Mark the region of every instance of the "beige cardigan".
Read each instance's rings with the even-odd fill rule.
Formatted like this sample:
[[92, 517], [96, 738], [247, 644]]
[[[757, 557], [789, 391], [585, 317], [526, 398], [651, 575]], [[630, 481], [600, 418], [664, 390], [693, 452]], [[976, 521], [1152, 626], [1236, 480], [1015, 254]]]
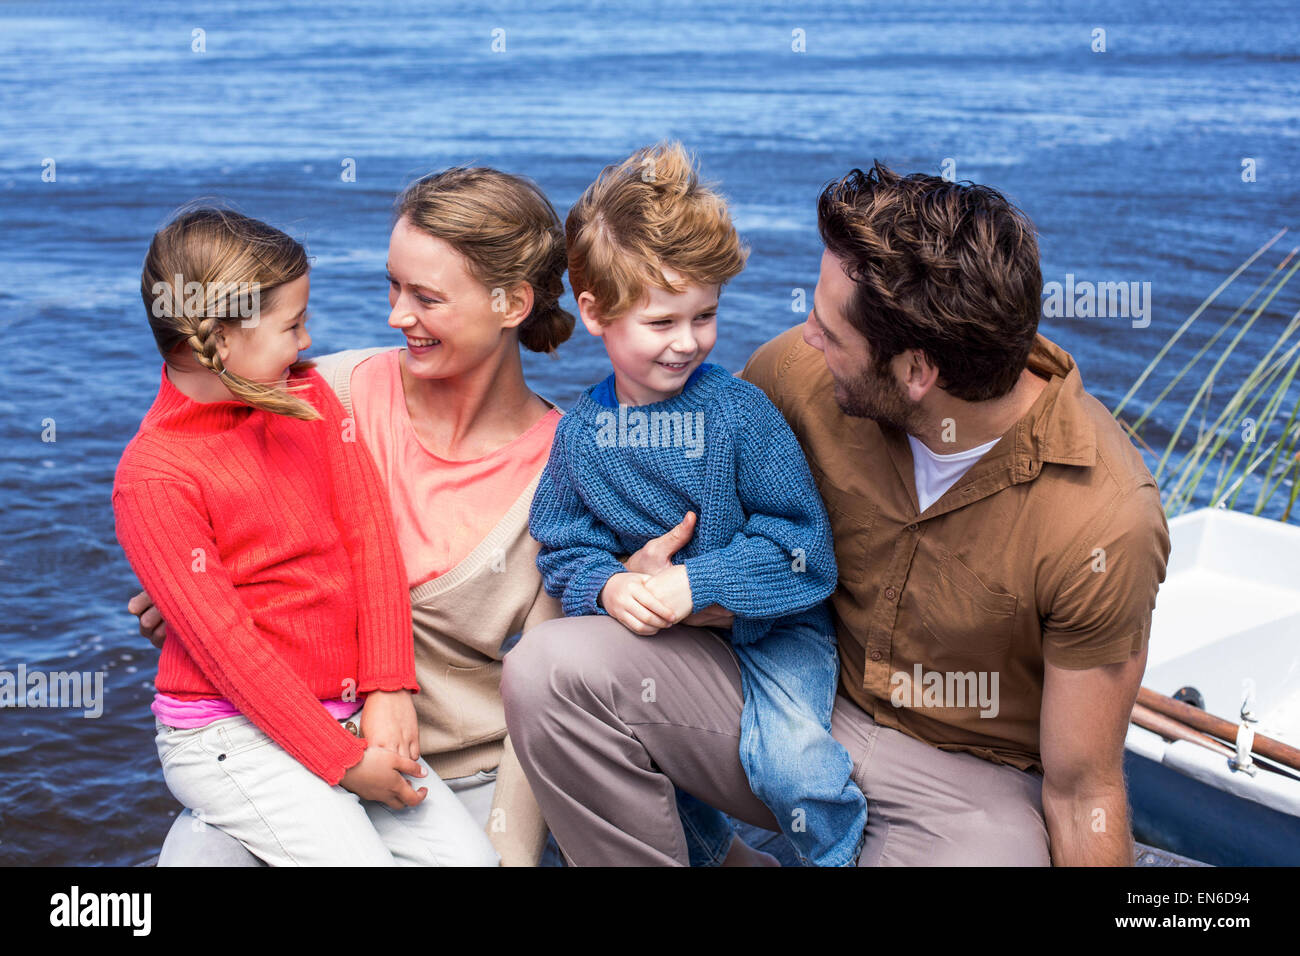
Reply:
[[[501, 643], [509, 636], [522, 633], [541, 621], [564, 616], [559, 602], [545, 593], [536, 563], [539, 546], [528, 532], [528, 515], [539, 472], [498, 523], [464, 560], [446, 573], [410, 590], [415, 638], [415, 663], [420, 692], [414, 699], [418, 717], [421, 752], [432, 768], [445, 780], [499, 767], [488, 833], [506, 865], [536, 866], [545, 843], [547, 828], [507, 738], [500, 684], [502, 672]], [[351, 373], [362, 360], [388, 349], [381, 347], [333, 353], [316, 359], [316, 368], [335, 391], [348, 413], [352, 415]]]

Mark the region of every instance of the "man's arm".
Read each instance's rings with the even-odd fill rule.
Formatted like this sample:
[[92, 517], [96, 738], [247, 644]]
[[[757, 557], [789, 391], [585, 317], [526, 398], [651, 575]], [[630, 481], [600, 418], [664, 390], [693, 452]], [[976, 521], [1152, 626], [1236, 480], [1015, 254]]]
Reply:
[[1123, 771], [1124, 739], [1145, 668], [1147, 653], [1145, 644], [1141, 652], [1125, 662], [1074, 671], [1046, 663], [1040, 723], [1040, 747], [1044, 768], [1042, 799], [1054, 866], [1099, 865], [1132, 866], [1134, 851]]
[[1146, 663], [1152, 613], [1170, 550], [1168, 531], [1157, 491], [1149, 476], [1130, 492], [1107, 504], [1076, 538], [1076, 547], [1065, 553], [1053, 575], [1056, 585], [1043, 622], [1044, 683], [1040, 719], [1040, 751], [1044, 766], [1043, 804], [1054, 864], [1063, 865], [1132, 865], [1133, 849], [1123, 773], [1124, 739]]

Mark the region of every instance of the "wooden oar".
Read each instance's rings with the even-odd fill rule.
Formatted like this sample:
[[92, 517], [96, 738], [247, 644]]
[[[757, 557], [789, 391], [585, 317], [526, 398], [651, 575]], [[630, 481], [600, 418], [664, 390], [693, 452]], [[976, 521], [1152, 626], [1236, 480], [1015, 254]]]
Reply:
[[[1145, 687], [1140, 687], [1134, 713], [1134, 722], [1144, 726], [1136, 717], [1139, 706], [1205, 734], [1235, 742], [1239, 725], [1207, 713], [1199, 708], [1174, 699]], [[1256, 732], [1251, 749], [1252, 753], [1294, 770], [1300, 771], [1300, 749]], [[1235, 748], [1228, 752], [1235, 754]]]
[[1214, 751], [1228, 757], [1235, 755], [1235, 751], [1223, 743], [1197, 731], [1178, 721], [1155, 711], [1139, 703], [1135, 703], [1130, 722], [1167, 738], [1187, 741]]

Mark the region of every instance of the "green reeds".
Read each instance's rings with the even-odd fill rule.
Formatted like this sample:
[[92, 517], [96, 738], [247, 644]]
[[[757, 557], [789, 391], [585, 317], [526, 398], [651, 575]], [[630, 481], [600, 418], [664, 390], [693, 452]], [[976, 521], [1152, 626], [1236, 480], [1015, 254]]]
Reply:
[[[1169, 338], [1112, 412], [1128, 434], [1158, 460], [1154, 471], [1167, 515], [1173, 517], [1200, 501], [1207, 506], [1236, 508], [1249, 479], [1259, 485], [1252, 504], [1241, 502], [1256, 515], [1281, 509], [1280, 520], [1288, 521], [1300, 490], [1300, 395], [1287, 400], [1300, 375], [1300, 312], [1294, 314], [1265, 352], [1244, 375], [1236, 367], [1252, 360], [1238, 347], [1300, 268], [1300, 247], [1293, 248], [1211, 334], [1190, 359], [1174, 373], [1131, 425], [1119, 416], [1153, 376], [1162, 377], [1171, 349], [1231, 285], [1287, 232], [1284, 228], [1256, 251], [1213, 291]], [[1194, 368], [1200, 381], [1161, 452], [1149, 446], [1141, 431], [1182, 380], [1195, 384]], [[1189, 435], [1188, 424], [1200, 414], [1195, 436]], [[1197, 365], [1211, 356], [1208, 369]], [[1273, 503], [1285, 494], [1285, 506]], [[1213, 401], [1217, 383], [1221, 399]], [[1203, 481], [1210, 488], [1208, 496], [1202, 490]], [[1285, 422], [1276, 427], [1285, 408]], [[1207, 482], [1212, 463], [1218, 464]]]

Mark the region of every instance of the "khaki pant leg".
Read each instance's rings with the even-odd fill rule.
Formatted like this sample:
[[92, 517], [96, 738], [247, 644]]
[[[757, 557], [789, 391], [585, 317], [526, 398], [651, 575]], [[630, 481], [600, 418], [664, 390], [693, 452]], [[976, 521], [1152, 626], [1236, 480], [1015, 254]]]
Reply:
[[677, 625], [648, 638], [635, 635], [606, 615], [550, 620], [529, 631], [505, 658], [502, 689], [510, 737], [543, 814], [566, 857], [575, 865], [688, 865], [688, 852], [675, 801], [674, 784], [712, 806], [754, 825], [776, 830], [772, 815], [751, 791], [738, 754], [742, 696], [739, 669], [729, 643], [709, 630]]
[[832, 735], [847, 747], [855, 765], [855, 780], [867, 796], [868, 814], [865, 844], [859, 866], [1050, 866], [1048, 837], [1041, 804], [1042, 776], [985, 760], [970, 754], [943, 751], [891, 728], [878, 726], [857, 704], [839, 694], [832, 715]]

